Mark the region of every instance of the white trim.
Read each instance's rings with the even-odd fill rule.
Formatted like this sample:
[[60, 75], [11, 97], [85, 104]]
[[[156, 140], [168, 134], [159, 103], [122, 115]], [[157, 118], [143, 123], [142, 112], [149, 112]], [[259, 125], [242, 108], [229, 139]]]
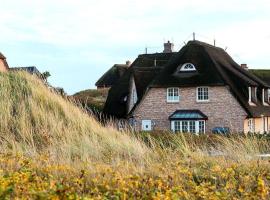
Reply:
[[270, 89], [268, 89], [268, 102], [270, 102]]
[[255, 102], [254, 102], [252, 100], [252, 92], [253, 90], [252, 89], [253, 87], [248, 87], [249, 98], [248, 102], [250, 106], [256, 106], [256, 103], [254, 103], [258, 101], [257, 100], [257, 87], [254, 87], [254, 93], [256, 94], [254, 94]]
[[[179, 88], [175, 87], [169, 87], [171, 88], [167, 88], [166, 93], [166, 98], [168, 103], [176, 103], [180, 101], [180, 92]], [[169, 90], [172, 89], [173, 91], [172, 90], [173, 95], [174, 95], [175, 91], [174, 90], [177, 89], [178, 96], [172, 96], [170, 96], [177, 99], [169, 99]]]
[[[198, 133], [205, 134], [206, 126], [206, 121], [204, 120], [172, 120], [171, 123], [171, 131], [176, 132], [175, 125], [176, 127], [176, 122], [180, 124], [177, 125], [179, 125], [179, 129], [178, 131], [182, 133], [183, 131], [183, 123], [186, 122], [187, 122], [187, 132], [189, 132], [190, 134], [191, 129], [190, 131], [191, 122], [195, 122], [195, 132], [192, 133], [196, 134], [200, 134]], [[203, 122], [204, 129], [203, 132], [200, 132], [200, 128], [199, 126], [200, 122]]]
[[[209, 102], [210, 100], [209, 91], [209, 87], [205, 86], [199, 86], [201, 87], [197, 87], [196, 90], [196, 101], [199, 102]], [[198, 95], [199, 91], [198, 92], [199, 88], [207, 88], [208, 98], [209, 99], [203, 99], [201, 101], [198, 97], [199, 93]]]
[[255, 87], [255, 92], [254, 90], [255, 94], [255, 100], [257, 103], [257, 87]]
[[[188, 72], [191, 71], [196, 71], [196, 70], [195, 66], [191, 63], [186, 63], [181, 66], [180, 71]], [[192, 67], [190, 68], [184, 68], [187, 66]]]
[[252, 96], [251, 98], [252, 93], [251, 95], [252, 90], [251, 87], [248, 87], [249, 98], [248, 102], [249, 100], [249, 103], [253, 102], [251, 100]]
[[141, 127], [142, 131], [152, 131], [152, 120], [142, 120]]
[[264, 105], [265, 103], [265, 92], [263, 88], [262, 90], [262, 99]]
[[[268, 101], [269, 103], [268, 99], [265, 98], [265, 94], [266, 90], [267, 90], [267, 93], [268, 91], [268, 89], [266, 89], [263, 88], [262, 91], [262, 101], [264, 106], [269, 106], [269, 105]], [[266, 96], [269, 96], [269, 93], [266, 94], [268, 95]], [[267, 98], [268, 98], [268, 97], [267, 97]]]

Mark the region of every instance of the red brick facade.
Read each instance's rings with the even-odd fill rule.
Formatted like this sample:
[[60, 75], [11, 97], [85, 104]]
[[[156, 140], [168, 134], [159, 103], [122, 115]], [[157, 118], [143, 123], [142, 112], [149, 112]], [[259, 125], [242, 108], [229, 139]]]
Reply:
[[153, 130], [171, 130], [170, 125], [169, 116], [177, 110], [184, 109], [197, 109], [204, 113], [209, 118], [206, 122], [206, 133], [209, 133], [215, 127], [229, 127], [232, 132], [244, 132], [244, 121], [246, 118], [247, 114], [234, 97], [230, 92], [227, 87], [223, 86], [217, 86], [213, 87], [209, 87], [209, 102], [197, 102], [196, 97], [196, 87], [179, 88], [180, 94], [180, 101], [176, 103], [167, 103], [167, 88], [151, 88], [143, 98], [142, 100], [135, 110], [133, 114], [135, 121], [135, 130], [141, 130], [141, 125], [142, 120], [152, 120], [153, 124]]

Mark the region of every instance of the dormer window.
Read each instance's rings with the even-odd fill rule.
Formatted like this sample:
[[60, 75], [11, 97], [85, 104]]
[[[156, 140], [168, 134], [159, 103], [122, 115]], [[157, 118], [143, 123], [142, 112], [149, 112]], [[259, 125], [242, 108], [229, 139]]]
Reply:
[[184, 63], [180, 69], [180, 71], [187, 72], [189, 72], [196, 71], [196, 70], [195, 66], [191, 63], [185, 63], [185, 65]]
[[269, 89], [264, 89], [263, 87], [262, 92], [262, 99], [263, 105], [268, 106], [269, 104]]
[[248, 101], [250, 105], [255, 106], [256, 104], [254, 103], [257, 103], [257, 87], [248, 87], [248, 91], [249, 97]]

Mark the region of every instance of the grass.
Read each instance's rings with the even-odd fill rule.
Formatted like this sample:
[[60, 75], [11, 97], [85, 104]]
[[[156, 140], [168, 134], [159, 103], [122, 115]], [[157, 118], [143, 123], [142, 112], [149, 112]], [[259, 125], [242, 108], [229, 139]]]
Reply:
[[72, 98], [77, 102], [87, 109], [90, 110], [94, 110], [98, 112], [100, 112], [102, 111], [107, 97], [108, 91], [108, 89], [98, 89], [100, 90], [93, 89], [89, 89], [87, 90], [81, 91], [72, 95]]
[[[23, 73], [6, 73], [0, 75], [0, 144], [0, 199], [114, 199], [269, 199], [270, 174], [269, 161], [261, 159], [256, 155], [265, 152], [269, 152], [269, 139], [265, 137], [249, 136], [234, 136], [226, 137], [209, 135], [197, 136], [189, 134], [181, 134], [177, 135], [169, 133], [152, 134], [144, 133], [139, 134], [126, 131], [120, 132], [114, 129], [112, 124], [103, 127], [80, 107], [56, 94], [52, 93], [38, 80], [34, 77]], [[213, 156], [212, 152], [221, 153]]]

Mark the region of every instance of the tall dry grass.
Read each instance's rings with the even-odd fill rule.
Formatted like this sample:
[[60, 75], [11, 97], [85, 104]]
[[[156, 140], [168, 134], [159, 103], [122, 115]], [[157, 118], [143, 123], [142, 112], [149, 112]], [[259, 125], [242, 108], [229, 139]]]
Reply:
[[[237, 137], [230, 137], [230, 138], [218, 136], [213, 137], [165, 133], [160, 137], [154, 137], [148, 134], [144, 135], [133, 133], [128, 131], [124, 132], [120, 132], [111, 126], [104, 127], [80, 108], [73, 103], [52, 92], [40, 81], [33, 76], [20, 72], [22, 73], [6, 73], [0, 74], [0, 151], [4, 153], [22, 154], [33, 157], [43, 155], [48, 156], [50, 161], [56, 163], [67, 163], [72, 165], [89, 164], [96, 162], [111, 164], [122, 162], [132, 163], [138, 167], [138, 169], [147, 168], [151, 169], [151, 166], [156, 163], [165, 163], [172, 160], [185, 160], [195, 159], [200, 160], [207, 159], [214, 156], [227, 160], [241, 161], [253, 159], [257, 159], [256, 155], [262, 152], [269, 152], [268, 140], [261, 140], [257, 138]], [[213, 152], [218, 154], [213, 155]]]
[[77, 160], [84, 161], [100, 161], [107, 162], [120, 159], [135, 160], [147, 159], [150, 151], [143, 143], [127, 134], [119, 132], [111, 127], [102, 127], [95, 119], [73, 104], [60, 96], [52, 92], [40, 81], [33, 76], [20, 72], [22, 73], [4, 73], [0, 74], [0, 128], [1, 135], [0, 140], [0, 151], [3, 153], [23, 153], [30, 156], [34, 156], [40, 153], [47, 154], [56, 161], [73, 162]]

